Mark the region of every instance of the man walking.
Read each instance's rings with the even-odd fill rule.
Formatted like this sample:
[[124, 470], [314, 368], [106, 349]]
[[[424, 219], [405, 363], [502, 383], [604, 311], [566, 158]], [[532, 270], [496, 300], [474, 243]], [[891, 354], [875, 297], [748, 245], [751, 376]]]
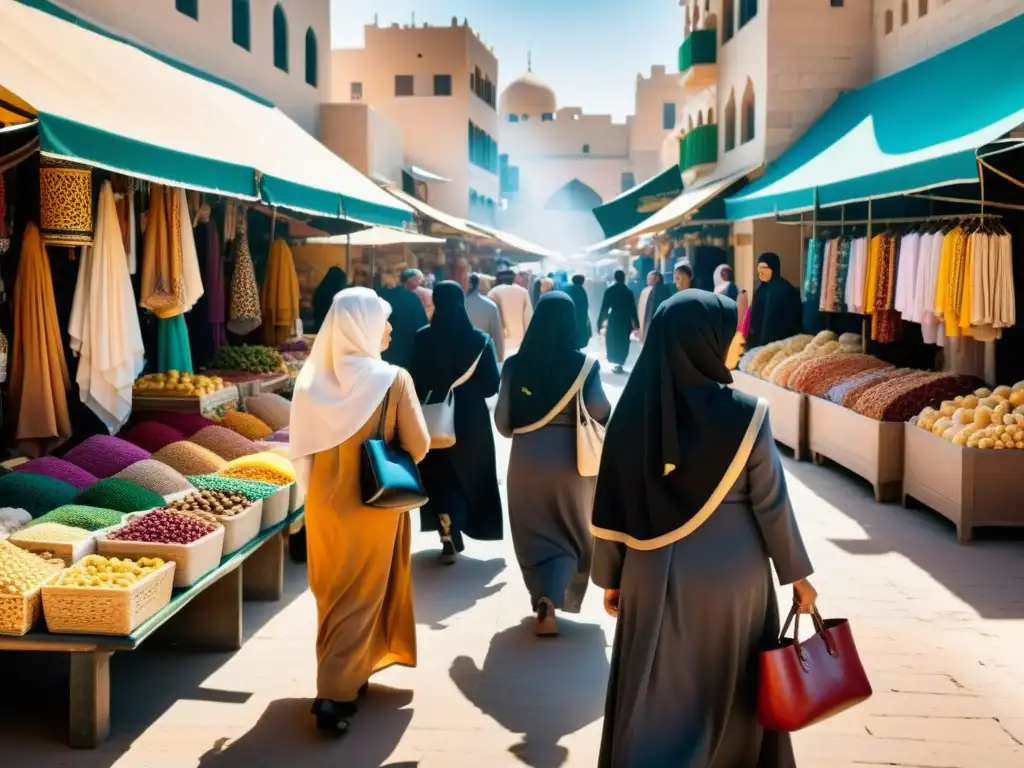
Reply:
[[480, 276], [475, 273], [469, 276], [469, 289], [465, 302], [467, 312], [474, 327], [491, 336], [499, 364], [504, 360], [505, 338], [501, 313], [497, 304], [480, 292]]
[[517, 349], [521, 344], [532, 317], [533, 312], [529, 291], [515, 283], [515, 273], [510, 269], [500, 271], [496, 278], [497, 285], [487, 295], [499, 308], [503, 325], [506, 351]]

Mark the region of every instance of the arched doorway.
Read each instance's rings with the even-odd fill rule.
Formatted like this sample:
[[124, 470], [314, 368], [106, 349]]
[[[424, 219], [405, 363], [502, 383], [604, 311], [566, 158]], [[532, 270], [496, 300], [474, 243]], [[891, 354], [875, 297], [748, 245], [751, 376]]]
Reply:
[[574, 179], [554, 192], [548, 200], [544, 207], [549, 210], [574, 211], [591, 211], [603, 203], [601, 196], [592, 188], [578, 179]]

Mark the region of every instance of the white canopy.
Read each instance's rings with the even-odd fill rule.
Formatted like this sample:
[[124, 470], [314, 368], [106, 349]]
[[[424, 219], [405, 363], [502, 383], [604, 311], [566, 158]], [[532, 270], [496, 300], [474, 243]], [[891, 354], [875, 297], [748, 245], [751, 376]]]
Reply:
[[308, 238], [304, 242], [310, 244], [333, 245], [349, 245], [363, 247], [379, 247], [392, 245], [441, 244], [445, 242], [444, 238], [439, 238], [412, 232], [384, 227], [375, 227], [344, 235], [340, 235], [328, 237], [316, 237]]

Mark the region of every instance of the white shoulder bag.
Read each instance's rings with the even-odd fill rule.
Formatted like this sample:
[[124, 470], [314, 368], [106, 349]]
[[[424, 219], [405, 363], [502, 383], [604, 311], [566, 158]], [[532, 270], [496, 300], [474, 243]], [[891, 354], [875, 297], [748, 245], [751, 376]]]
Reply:
[[428, 404], [433, 393], [429, 391], [422, 406], [422, 410], [431, 440], [430, 450], [438, 450], [450, 448], [456, 444], [455, 423], [455, 390], [471, 379], [475, 372], [482, 356], [488, 346], [486, 342], [484, 347], [466, 372], [452, 383], [444, 400], [437, 403]]

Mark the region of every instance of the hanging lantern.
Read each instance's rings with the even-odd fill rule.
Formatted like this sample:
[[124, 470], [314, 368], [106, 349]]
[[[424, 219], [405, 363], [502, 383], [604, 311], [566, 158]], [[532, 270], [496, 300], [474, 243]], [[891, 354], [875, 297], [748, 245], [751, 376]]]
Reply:
[[93, 244], [93, 215], [92, 172], [90, 168], [70, 162], [44, 157], [41, 164], [40, 179], [41, 236], [45, 244], [71, 247]]

